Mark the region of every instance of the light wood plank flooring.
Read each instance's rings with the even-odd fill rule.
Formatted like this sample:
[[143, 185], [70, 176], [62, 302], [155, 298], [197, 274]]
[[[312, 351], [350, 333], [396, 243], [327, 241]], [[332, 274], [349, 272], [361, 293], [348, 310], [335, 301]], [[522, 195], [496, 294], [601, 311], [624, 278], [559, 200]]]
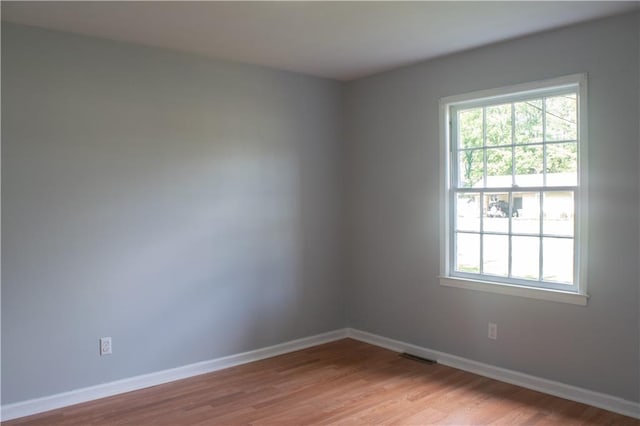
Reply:
[[341, 424], [346, 425], [392, 424], [405, 425], [466, 425], [470, 424], [533, 425], [640, 425], [640, 421], [596, 408], [507, 384], [441, 365], [429, 365], [400, 357], [394, 352], [350, 339], [345, 339], [324, 345], [192, 378], [90, 402], [3, 423], [9, 425], [230, 425], [238, 424], [275, 425]]

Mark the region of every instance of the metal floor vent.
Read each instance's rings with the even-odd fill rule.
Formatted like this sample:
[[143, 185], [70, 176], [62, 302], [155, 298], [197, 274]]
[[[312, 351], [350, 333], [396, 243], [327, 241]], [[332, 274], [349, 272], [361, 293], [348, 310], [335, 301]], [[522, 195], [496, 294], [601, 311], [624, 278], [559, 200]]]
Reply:
[[428, 364], [437, 364], [437, 361], [421, 357], [404, 352], [400, 354], [401, 357], [420, 362]]

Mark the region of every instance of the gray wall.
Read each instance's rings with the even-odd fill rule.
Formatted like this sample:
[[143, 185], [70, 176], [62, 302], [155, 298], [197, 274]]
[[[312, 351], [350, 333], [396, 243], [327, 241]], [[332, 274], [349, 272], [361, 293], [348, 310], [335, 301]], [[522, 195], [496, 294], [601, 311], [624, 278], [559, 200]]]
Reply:
[[[341, 169], [341, 88], [338, 83], [299, 75], [2, 23], [2, 277], [2, 404], [10, 403], [228, 355], [343, 327], [345, 323], [340, 265]], [[114, 355], [98, 356], [98, 337], [113, 336]]]
[[[536, 35], [434, 60], [350, 83], [345, 92], [349, 174], [349, 223], [350, 265], [348, 271], [348, 323], [356, 328], [480, 361], [636, 401], [640, 400], [639, 389], [638, 230], [638, 144], [638, 18], [633, 14]], [[588, 272], [590, 301], [586, 307], [439, 286], [439, 176], [438, 101], [440, 97], [582, 72], [589, 73], [590, 203], [588, 214], [591, 245]], [[489, 321], [499, 324], [499, 340], [487, 340], [487, 325]]]

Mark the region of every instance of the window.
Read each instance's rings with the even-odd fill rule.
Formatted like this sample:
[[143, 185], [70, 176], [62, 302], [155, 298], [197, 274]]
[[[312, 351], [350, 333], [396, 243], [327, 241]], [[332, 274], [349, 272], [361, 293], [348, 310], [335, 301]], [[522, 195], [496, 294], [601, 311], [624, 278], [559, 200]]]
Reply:
[[450, 97], [441, 100], [443, 223], [441, 241], [441, 281], [444, 285], [582, 304], [587, 302], [584, 268], [586, 256], [586, 227], [584, 214], [586, 203], [586, 75], [573, 75], [552, 80]]

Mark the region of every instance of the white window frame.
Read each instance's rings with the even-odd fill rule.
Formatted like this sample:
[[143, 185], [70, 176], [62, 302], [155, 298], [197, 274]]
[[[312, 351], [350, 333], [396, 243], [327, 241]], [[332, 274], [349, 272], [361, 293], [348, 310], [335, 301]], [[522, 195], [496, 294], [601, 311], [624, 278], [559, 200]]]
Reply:
[[[587, 166], [588, 162], [587, 87], [587, 74], [575, 74], [566, 76], [540, 81], [480, 91], [447, 97], [440, 99], [440, 151], [441, 158], [440, 189], [440, 285], [459, 288], [581, 305], [586, 305], [588, 300], [586, 272], [588, 239], [587, 230]], [[451, 115], [452, 107], [483, 105], [503, 100], [512, 103], [515, 97], [540, 96], [567, 88], [573, 88], [577, 91], [578, 121], [578, 182], [575, 200], [575, 266], [574, 273], [575, 283], [570, 290], [535, 286], [514, 282], [506, 282], [493, 281], [489, 276], [481, 276], [482, 279], [456, 276], [452, 275], [451, 231], [454, 221], [451, 205], [451, 170], [452, 153], [451, 138]]]

